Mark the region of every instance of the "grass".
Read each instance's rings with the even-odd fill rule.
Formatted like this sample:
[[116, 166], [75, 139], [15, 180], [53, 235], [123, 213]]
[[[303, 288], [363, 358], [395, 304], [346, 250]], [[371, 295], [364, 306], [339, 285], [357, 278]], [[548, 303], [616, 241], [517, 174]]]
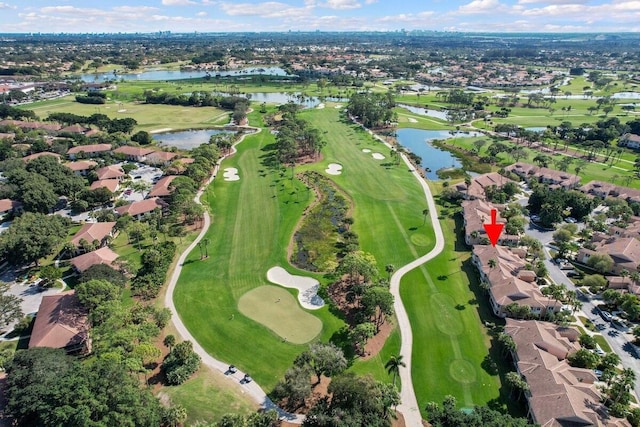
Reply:
[[174, 387], [165, 387], [160, 394], [161, 398], [166, 395], [173, 404], [179, 404], [187, 410], [188, 416], [185, 425], [195, 425], [199, 422], [205, 422], [210, 423], [219, 421], [222, 416], [229, 413], [247, 415], [257, 410], [257, 404], [247, 395], [237, 387], [230, 386], [231, 379], [222, 374], [203, 365], [199, 370], [196, 375], [180, 386]]
[[595, 334], [593, 337], [602, 350], [608, 353], [612, 352], [613, 351], [610, 346], [606, 341], [604, 337], [600, 334]]
[[[483, 320], [496, 321], [490, 311], [487, 295], [483, 294], [478, 284], [474, 267], [470, 264], [470, 253], [455, 230], [460, 228], [451, 217], [443, 215], [442, 223], [446, 245], [444, 251], [431, 261], [407, 274], [401, 282], [401, 295], [409, 316], [414, 335], [412, 364], [413, 368], [412, 376], [419, 406], [424, 413], [426, 404], [431, 401], [440, 402], [445, 395], [453, 395], [462, 407], [489, 404], [500, 406], [501, 392], [499, 373], [512, 368], [507, 366], [496, 345], [492, 345], [490, 337], [482, 324]], [[488, 368], [490, 359], [497, 365], [497, 371]], [[504, 393], [501, 401], [508, 401]]]
[[[238, 147], [238, 153], [224, 163], [223, 167], [237, 167], [242, 177], [240, 181], [230, 182], [215, 180], [203, 200], [209, 200], [214, 220], [208, 234], [211, 240], [210, 257], [200, 262], [196, 252], [188, 257], [174, 296], [175, 302], [182, 319], [206, 350], [219, 359], [235, 364], [251, 374], [268, 391], [305, 347], [286, 342], [266, 327], [239, 313], [237, 309], [238, 300], [247, 292], [266, 283], [266, 271], [274, 265], [287, 266], [286, 253], [295, 225], [313, 195], [287, 171], [282, 174], [266, 169], [261, 163], [265, 147], [274, 143], [274, 136], [264, 131], [256, 135], [249, 136]], [[301, 112], [302, 117], [313, 121], [328, 141], [322, 162], [297, 168], [295, 172], [313, 168], [323, 174], [327, 164], [338, 160], [345, 168], [343, 174], [332, 178], [355, 202], [353, 231], [358, 234], [362, 248], [375, 256], [381, 269], [389, 263], [399, 266], [426, 252], [434, 241], [429, 227], [421, 228], [424, 197], [418, 184], [404, 166], [390, 167], [361, 152], [361, 146], [381, 146], [359, 127], [340, 120], [336, 108]], [[325, 307], [312, 313], [323, 321], [323, 328], [319, 338], [324, 341], [337, 337], [344, 322]], [[327, 283], [324, 277], [286, 267], [291, 273], [311, 276]], [[379, 377], [383, 364], [381, 360], [368, 361]], [[411, 244], [411, 234], [420, 234], [422, 246]], [[399, 343], [391, 344], [384, 354], [398, 353]], [[252, 113], [250, 120], [254, 125], [261, 119], [257, 113]]]
[[138, 123], [134, 131], [144, 130], [149, 131], [167, 128], [176, 130], [183, 129], [211, 127], [228, 123], [230, 112], [212, 107], [179, 107], [167, 105], [156, 105], [127, 101], [120, 102], [110, 101], [100, 106], [77, 103], [72, 96], [58, 99], [38, 102], [30, 104], [23, 107], [34, 111], [40, 118], [45, 118], [50, 114], [56, 112], [64, 112], [87, 116], [97, 113], [104, 114], [111, 118], [134, 118]]
[[301, 309], [297, 301], [287, 290], [277, 286], [261, 286], [245, 293], [238, 301], [238, 308], [241, 313], [253, 320], [267, 327], [278, 335], [284, 340], [297, 344], [304, 344], [315, 338], [322, 329], [322, 322], [315, 316]]

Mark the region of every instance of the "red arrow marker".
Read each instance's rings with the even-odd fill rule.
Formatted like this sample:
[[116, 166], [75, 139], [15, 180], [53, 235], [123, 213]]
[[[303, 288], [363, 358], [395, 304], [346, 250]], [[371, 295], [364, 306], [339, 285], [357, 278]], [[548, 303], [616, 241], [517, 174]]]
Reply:
[[487, 234], [492, 245], [495, 247], [499, 239], [501, 233], [504, 227], [504, 223], [496, 223], [497, 213], [497, 209], [491, 209], [491, 224], [482, 224]]

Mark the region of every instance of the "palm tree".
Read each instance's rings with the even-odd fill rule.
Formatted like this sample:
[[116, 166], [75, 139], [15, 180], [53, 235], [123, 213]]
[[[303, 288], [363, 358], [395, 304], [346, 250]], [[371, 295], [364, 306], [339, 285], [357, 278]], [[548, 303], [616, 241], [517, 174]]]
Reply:
[[497, 261], [495, 259], [491, 258], [492, 259], [489, 259], [487, 263], [490, 269], [492, 269], [496, 267], [497, 265]]
[[387, 264], [385, 267], [385, 271], [389, 274], [389, 280], [391, 276], [395, 270], [395, 266], [392, 264]]
[[208, 258], [208, 246], [210, 242], [210, 239], [206, 237], [202, 239], [202, 241], [204, 248], [205, 254], [205, 258]]
[[423, 225], [423, 227], [426, 223], [427, 216], [429, 215], [429, 209], [427, 208], [425, 209], [423, 209], [422, 213], [424, 218]]
[[399, 374], [400, 367], [406, 367], [406, 365], [403, 361], [403, 355], [392, 355], [385, 365], [386, 371], [387, 369], [388, 374], [393, 374], [393, 385], [395, 386], [396, 379]]

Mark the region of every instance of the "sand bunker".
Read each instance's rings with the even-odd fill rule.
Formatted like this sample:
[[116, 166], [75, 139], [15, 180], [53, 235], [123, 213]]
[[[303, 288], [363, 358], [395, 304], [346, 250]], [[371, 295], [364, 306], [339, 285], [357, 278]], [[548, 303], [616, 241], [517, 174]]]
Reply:
[[240, 178], [238, 174], [238, 170], [237, 168], [229, 167], [230, 168], [225, 168], [224, 171], [223, 176], [225, 181], [236, 181], [240, 180]]
[[158, 133], [167, 132], [172, 130], [172, 128], [161, 128], [159, 129], [152, 130], [148, 133]]
[[337, 104], [334, 108], [338, 109], [342, 108], [342, 105], [341, 104]]
[[334, 163], [330, 163], [325, 171], [327, 173], [331, 175], [340, 175], [342, 172], [342, 165]]
[[318, 309], [324, 306], [324, 300], [316, 294], [319, 288], [319, 282], [315, 279], [307, 277], [294, 275], [289, 274], [286, 270], [281, 267], [273, 267], [267, 271], [267, 279], [271, 282], [285, 287], [297, 289], [299, 290], [298, 299], [302, 307], [309, 309]]
[[408, 116], [408, 121], [411, 123], [417, 123], [417, 120], [415, 118], [409, 117]]
[[121, 109], [116, 112], [121, 113], [128, 111], [125, 109]]
[[361, 152], [366, 153], [371, 153], [371, 150], [366, 148], [361, 150], [363, 151]]
[[376, 153], [372, 153], [372, 157], [377, 160], [381, 160], [385, 159], [385, 156], [380, 153], [374, 152]]
[[317, 105], [316, 108], [319, 109], [323, 109], [325, 108], [325, 104], [323, 103], [321, 103]]

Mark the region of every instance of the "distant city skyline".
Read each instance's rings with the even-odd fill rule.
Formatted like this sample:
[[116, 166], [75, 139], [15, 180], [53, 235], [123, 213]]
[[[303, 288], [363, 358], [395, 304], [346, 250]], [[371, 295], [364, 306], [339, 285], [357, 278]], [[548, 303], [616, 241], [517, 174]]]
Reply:
[[640, 0], [513, 0], [431, 1], [417, 0], [401, 1], [379, 0], [289, 0], [267, 1], [165, 0], [110, 0], [103, 2], [92, 0], [0, 0], [0, 33], [26, 33], [35, 32], [50, 33], [155, 32], [160, 31], [189, 32], [334, 31], [376, 31], [421, 30], [480, 32], [640, 32]]

